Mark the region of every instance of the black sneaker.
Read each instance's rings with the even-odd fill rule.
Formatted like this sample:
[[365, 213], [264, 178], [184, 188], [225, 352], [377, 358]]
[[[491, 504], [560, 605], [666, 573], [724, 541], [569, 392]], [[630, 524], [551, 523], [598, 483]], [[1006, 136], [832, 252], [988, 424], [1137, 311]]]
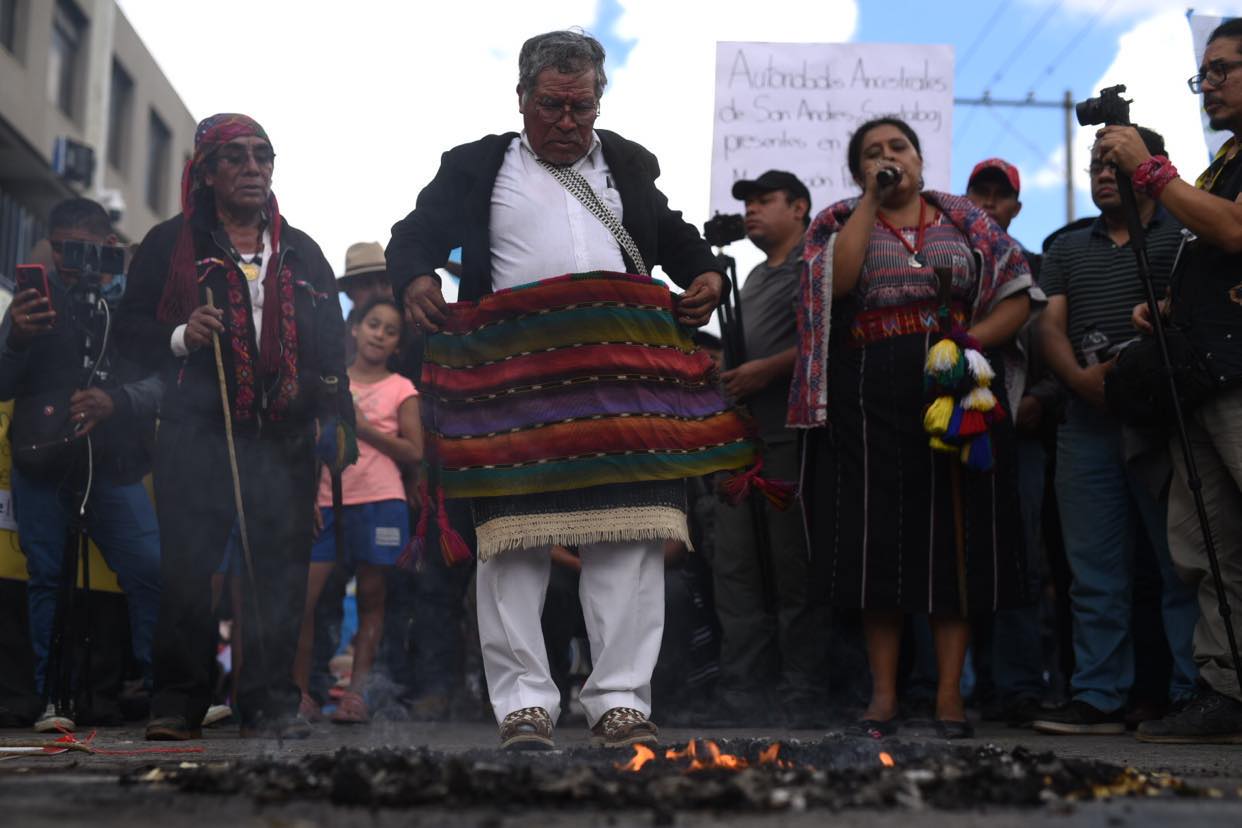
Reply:
[[309, 738], [313, 733], [313, 726], [304, 718], [300, 715], [269, 717], [261, 714], [254, 719], [241, 725], [240, 730], [240, 736], [244, 739], [258, 739], [301, 740]]
[[981, 720], [988, 722], [1003, 722], [1007, 727], [1016, 728], [1029, 728], [1035, 720], [1043, 718], [1050, 711], [1042, 705], [1038, 699], [1031, 697], [1022, 697], [1005, 701], [995, 701], [985, 706], [981, 712]]
[[184, 716], [171, 716], [153, 718], [148, 724], [145, 731], [145, 739], [153, 741], [184, 741], [202, 738], [201, 727], [191, 726]]
[[1124, 714], [1121, 710], [1109, 713], [1100, 710], [1085, 702], [1075, 700], [1053, 710], [1044, 711], [1032, 723], [1032, 727], [1037, 731], [1045, 733], [1067, 735], [1102, 735], [1125, 734]]
[[1198, 697], [1161, 719], [1144, 722], [1138, 726], [1136, 736], [1140, 741], [1158, 743], [1183, 744], [1242, 744], [1242, 702], [1212, 690], [1204, 690]]

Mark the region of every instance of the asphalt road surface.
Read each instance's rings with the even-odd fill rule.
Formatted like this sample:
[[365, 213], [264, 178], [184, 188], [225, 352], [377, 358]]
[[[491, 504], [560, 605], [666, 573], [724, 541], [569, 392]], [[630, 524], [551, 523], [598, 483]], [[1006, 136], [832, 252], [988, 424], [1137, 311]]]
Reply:
[[[424, 746], [447, 753], [495, 747], [495, 727], [480, 723], [378, 723], [367, 726], [317, 725], [313, 738], [295, 743], [240, 739], [231, 724], [207, 731], [203, 741], [185, 743], [146, 743], [139, 728], [108, 728], [96, 732], [94, 746], [120, 752], [157, 746], [204, 748], [200, 753], [119, 755], [72, 752], [54, 756], [24, 755], [0, 760], [0, 825], [31, 827], [158, 825], [162, 828], [205, 826], [293, 828], [467, 825], [485, 828], [559, 828], [563, 826], [644, 826], [666, 824], [681, 826], [871, 826], [905, 828], [912, 826], [1045, 826], [1120, 828], [1124, 826], [1242, 826], [1242, 746], [1157, 746], [1137, 742], [1131, 737], [1051, 737], [1005, 728], [981, 728], [972, 744], [994, 744], [1007, 749], [1020, 745], [1065, 757], [1090, 758], [1149, 771], [1171, 773], [1200, 788], [1214, 788], [1216, 797], [1125, 799], [1069, 805], [1057, 803], [1034, 809], [996, 808], [950, 811], [908, 809], [753, 813], [679, 811], [673, 815], [636, 811], [498, 808], [494, 806], [458, 808], [368, 809], [314, 801], [261, 804], [244, 795], [187, 794], [165, 785], [123, 786], [117, 781], [123, 773], [158, 763], [174, 767], [182, 761], [207, 762], [265, 756], [292, 757], [305, 753], [329, 753], [342, 746]], [[815, 740], [824, 732], [719, 729], [703, 732], [667, 728], [661, 733], [665, 743], [683, 742], [695, 737]], [[589, 734], [581, 727], [563, 727], [557, 731], [558, 746], [571, 748], [589, 745]], [[905, 729], [899, 738], [906, 742], [936, 742], [934, 735]], [[24, 731], [0, 730], [0, 744], [37, 736]]]

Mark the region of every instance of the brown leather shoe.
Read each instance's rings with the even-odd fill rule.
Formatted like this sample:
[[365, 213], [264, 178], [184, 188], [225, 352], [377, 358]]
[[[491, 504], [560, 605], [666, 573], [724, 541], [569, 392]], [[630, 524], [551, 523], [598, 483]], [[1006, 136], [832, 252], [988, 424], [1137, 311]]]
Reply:
[[592, 728], [593, 744], [605, 747], [623, 747], [641, 743], [652, 744], [658, 742], [658, 728], [641, 712], [633, 708], [617, 707], [607, 711]]
[[145, 739], [155, 741], [183, 741], [202, 738], [201, 727], [191, 727], [186, 719], [180, 716], [153, 718], [148, 724], [145, 731]]
[[517, 710], [507, 715], [501, 723], [499, 731], [501, 750], [549, 750], [554, 748], [553, 736], [553, 725], [548, 711], [540, 707], [531, 707]]

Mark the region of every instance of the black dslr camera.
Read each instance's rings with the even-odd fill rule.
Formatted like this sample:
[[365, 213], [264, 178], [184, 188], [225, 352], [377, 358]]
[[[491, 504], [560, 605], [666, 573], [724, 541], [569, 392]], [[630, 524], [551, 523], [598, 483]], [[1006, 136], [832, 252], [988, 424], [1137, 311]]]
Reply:
[[1120, 97], [1127, 89], [1122, 83], [1114, 86], [1102, 89], [1097, 97], [1089, 98], [1074, 105], [1078, 123], [1083, 126], [1094, 125], [1119, 125], [1126, 126], [1130, 125], [1129, 112], [1130, 101]]
[[745, 238], [746, 234], [743, 216], [739, 214], [726, 214], [716, 213], [712, 218], [704, 224], [704, 237], [709, 244], [715, 247], [723, 247], [733, 242]]

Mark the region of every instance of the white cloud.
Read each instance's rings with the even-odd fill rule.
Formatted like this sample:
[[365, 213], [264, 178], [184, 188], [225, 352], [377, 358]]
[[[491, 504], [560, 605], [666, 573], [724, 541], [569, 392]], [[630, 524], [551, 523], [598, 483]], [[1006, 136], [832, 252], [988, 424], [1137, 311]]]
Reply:
[[[1164, 136], [1169, 157], [1185, 176], [1193, 178], [1207, 162], [1207, 150], [1199, 119], [1200, 98], [1190, 93], [1185, 80], [1195, 72], [1196, 62], [1184, 10], [1180, 8], [1162, 11], [1140, 22], [1120, 37], [1117, 53], [1112, 63], [1091, 87], [1093, 95], [1100, 89], [1120, 83], [1127, 86], [1125, 97], [1132, 100], [1131, 120], [1154, 129]], [[1073, 145], [1075, 188], [1081, 194], [1089, 194], [1089, 184], [1085, 170], [1097, 126], [1076, 128]], [[1058, 148], [1041, 168], [1030, 175], [1031, 186], [1052, 189], [1064, 187], [1065, 148]], [[1155, 3], [1137, 3], [1148, 7]]]
[[[1088, 18], [1098, 15], [1101, 22], [1112, 23], [1173, 11], [1184, 13], [1190, 3], [1185, 0], [1061, 0], [1057, 13], [1074, 15]], [[1218, 11], [1236, 14], [1242, 9], [1242, 2], [1218, 2], [1215, 7]], [[1024, 0], [1025, 4], [1036, 9], [1046, 9], [1053, 5], [1054, 0]], [[1207, 13], [1208, 8], [1200, 8], [1195, 4], [1195, 11]]]

